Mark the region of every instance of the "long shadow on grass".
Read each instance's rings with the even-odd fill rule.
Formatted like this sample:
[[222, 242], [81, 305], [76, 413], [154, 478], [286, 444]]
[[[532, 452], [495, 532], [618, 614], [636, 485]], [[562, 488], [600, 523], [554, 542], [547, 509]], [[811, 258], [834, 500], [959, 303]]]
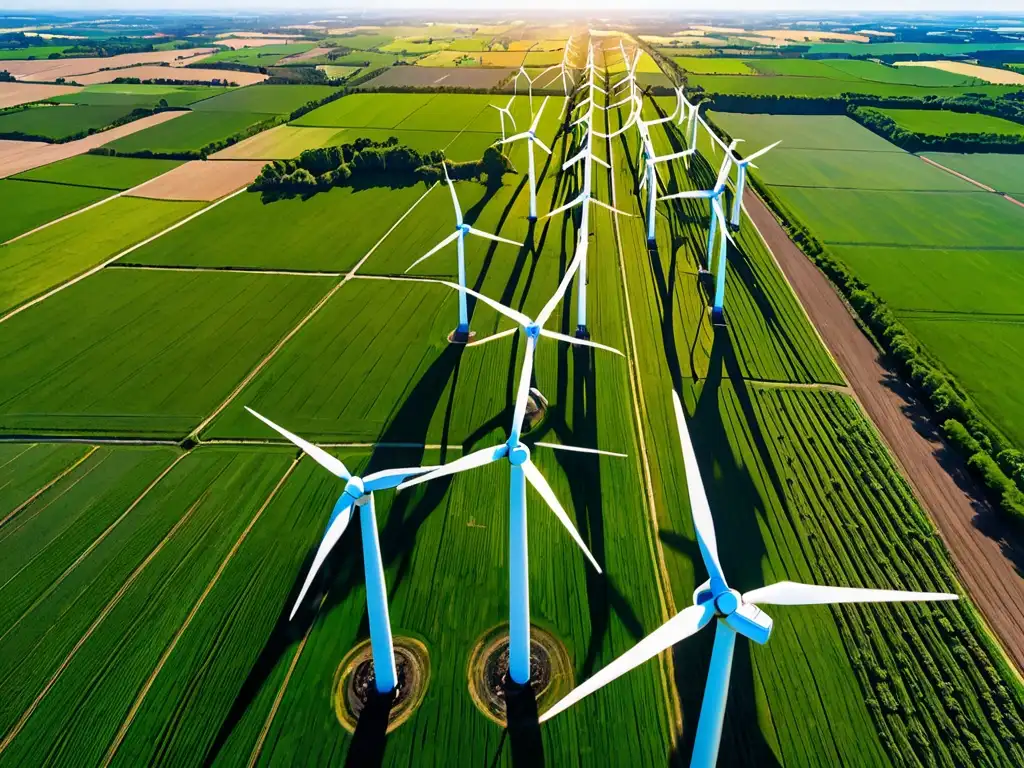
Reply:
[[[294, 620], [289, 620], [288, 615], [312, 562], [318, 543], [310, 548], [296, 574], [296, 579], [274, 627], [241, 686], [230, 709], [206, 755], [204, 765], [211, 765], [217, 758], [231, 734], [263, 689], [273, 672], [311, 630], [318, 617], [325, 616], [336, 606], [342, 604], [363, 579], [363, 568], [359, 533], [350, 529], [328, 557]], [[463, 347], [451, 344], [445, 348], [416, 384], [380, 438], [380, 442], [424, 442], [436, 407], [446, 407], [443, 435], [447, 437]], [[420, 525], [441, 503], [450, 481], [446, 478], [430, 484], [419, 498], [410, 492], [398, 494], [392, 503], [380, 534], [382, 557], [386, 568], [399, 561], [397, 572], [388, 585], [392, 595], [408, 573], [410, 553]], [[378, 447], [370, 456], [365, 474], [396, 465], [396, 450]], [[408, 467], [422, 463], [424, 448], [397, 451]], [[368, 637], [368, 624], [364, 613], [358, 632], [360, 638]], [[330, 510], [324, 509], [325, 520]], [[442, 450], [441, 463], [446, 459]]]

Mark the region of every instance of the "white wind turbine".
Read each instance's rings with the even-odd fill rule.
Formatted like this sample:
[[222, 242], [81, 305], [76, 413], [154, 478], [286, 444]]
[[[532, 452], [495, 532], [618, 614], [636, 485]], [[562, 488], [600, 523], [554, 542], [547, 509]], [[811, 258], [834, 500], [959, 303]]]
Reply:
[[418, 259], [406, 270], [406, 274], [419, 264], [453, 242], [457, 242], [458, 270], [458, 277], [460, 289], [459, 302], [459, 323], [451, 339], [457, 342], [469, 341], [469, 331], [468, 314], [465, 295], [466, 289], [464, 247], [465, 235], [471, 234], [485, 239], [522, 247], [522, 243], [484, 232], [464, 223], [462, 212], [454, 186], [448, 174], [446, 164], [442, 163], [446, 182], [450, 191], [456, 219], [455, 231]]
[[620, 38], [619, 47], [626, 68], [626, 75], [612, 86], [613, 93], [617, 91], [624, 85], [628, 85], [635, 86], [636, 80], [635, 74], [640, 60], [643, 54], [642, 50], [636, 49], [632, 61], [627, 54]]
[[735, 229], [739, 229], [742, 203], [746, 180], [747, 166], [758, 168], [752, 161], [780, 144], [780, 140], [746, 157], [741, 159], [734, 156], [732, 162], [736, 165], [737, 173], [735, 184], [735, 194], [731, 214], [730, 225]]
[[957, 600], [954, 594], [917, 592], [822, 586], [783, 581], [741, 594], [728, 586], [720, 564], [713, 520], [678, 395], [673, 391], [673, 400], [681, 443], [690, 504], [699, 551], [710, 578], [694, 592], [694, 605], [684, 610], [558, 702], [540, 717], [541, 723], [548, 720], [585, 697], [673, 645], [692, 635], [716, 619], [716, 633], [691, 762], [691, 768], [709, 768], [716, 763], [724, 719], [733, 653], [737, 633], [762, 645], [770, 639], [773, 621], [759, 609], [758, 605], [779, 605], [796, 606], [833, 604]]
[[[694, 153], [695, 149], [688, 149], [665, 155], [657, 156], [654, 149], [649, 127], [673, 121], [682, 110], [685, 100], [678, 91], [676, 108], [667, 116], [648, 121], [637, 119], [636, 123], [641, 137], [640, 148], [643, 160], [645, 164], [645, 170], [639, 185], [640, 190], [646, 187], [648, 191], [647, 208], [647, 240], [652, 243], [655, 239], [655, 222], [657, 195], [657, 177], [656, 164], [686, 158]], [[638, 98], [637, 111], [642, 110], [642, 101]]]
[[537, 112], [530, 127], [527, 131], [514, 135], [502, 141], [503, 144], [525, 139], [527, 143], [528, 163], [529, 207], [529, 220], [536, 220], [537, 216], [536, 203], [536, 182], [534, 148], [535, 144], [549, 156], [551, 151], [536, 135], [536, 131], [549, 98], [545, 97], [541, 107]]
[[492, 104], [488, 105], [499, 112], [500, 117], [502, 140], [504, 142], [506, 135], [505, 121], [506, 115], [512, 124], [513, 129], [517, 128], [516, 124], [511, 112], [511, 107], [514, 102], [515, 96], [512, 96], [504, 107]]
[[354, 507], [359, 510], [371, 648], [377, 692], [384, 694], [392, 692], [398, 686], [387, 600], [387, 591], [378, 535], [373, 492], [394, 488], [410, 477], [432, 471], [435, 467], [423, 467], [383, 470], [361, 478], [352, 475], [341, 460], [274, 423], [247, 406], [247, 411], [287, 439], [318, 464], [346, 483], [343, 492], [335, 504], [325, 532], [288, 619], [293, 619], [320, 568], [349, 525]]
[[514, 79], [514, 96], [517, 95], [519, 78], [522, 77], [527, 81], [529, 102], [531, 118], [532, 119], [534, 114], [533, 110], [532, 91], [532, 85], [539, 77], [531, 79], [524, 66], [521, 65]]
[[[544, 327], [564, 295], [581, 261], [578, 254], [563, 277], [556, 292], [534, 320], [483, 295], [471, 291], [476, 297], [518, 323], [526, 336], [525, 356], [517, 390], [510, 435], [506, 442], [471, 453], [432, 471], [407, 480], [399, 489], [507, 459], [510, 469], [509, 521], [510, 525], [509, 580], [510, 623], [509, 636], [509, 673], [513, 681], [522, 686], [529, 681], [530, 659], [530, 630], [526, 501], [526, 482], [534, 487], [599, 573], [601, 569], [558, 500], [549, 484], [530, 459], [530, 448], [520, 440], [528, 400], [536, 345], [539, 337], [544, 336], [579, 345], [617, 351], [608, 347], [548, 330]], [[603, 454], [609, 452], [564, 446], [569, 450]]]

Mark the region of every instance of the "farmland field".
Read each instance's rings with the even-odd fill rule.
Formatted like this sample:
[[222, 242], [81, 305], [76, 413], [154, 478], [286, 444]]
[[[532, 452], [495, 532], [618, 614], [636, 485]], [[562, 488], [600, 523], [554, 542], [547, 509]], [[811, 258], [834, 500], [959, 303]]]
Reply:
[[690, 73], [702, 75], [754, 75], [758, 73], [744, 61], [735, 59], [677, 56], [672, 60], [684, 70]]
[[0, 181], [0, 208], [5, 214], [0, 220], [0, 244], [48, 222], [89, 205], [109, 195], [109, 191], [103, 189], [60, 185], [48, 185], [5, 179]]
[[354, 94], [322, 106], [292, 122], [297, 126], [328, 127], [361, 127], [394, 128], [411, 114], [424, 106], [436, 96], [433, 94]]
[[314, 48], [316, 44], [312, 42], [260, 46], [252, 48], [241, 48], [236, 50], [222, 51], [202, 59], [199, 65], [221, 62], [227, 62], [262, 67], [272, 66], [285, 57], [305, 52]]
[[1024, 195], [1024, 155], [986, 154], [972, 154], [924, 153], [925, 156], [944, 166], [989, 186], [1001, 192], [1020, 197]]
[[78, 444], [43, 443], [35, 444], [7, 443], [0, 445], [0, 519], [4, 520], [62, 474], [70, 470], [89, 454], [89, 446]]
[[290, 159], [296, 157], [303, 151], [339, 143], [333, 140], [343, 132], [336, 128], [307, 128], [288, 125], [279, 125], [248, 138], [211, 155], [211, 159], [260, 159], [264, 160], [281, 159]]
[[963, 113], [940, 110], [880, 109], [878, 110], [895, 121], [899, 127], [909, 132], [926, 135], [945, 136], [955, 133], [988, 133], [1009, 136], [1024, 136], [1024, 125], [1000, 118], [982, 114]]
[[120, 270], [107, 270], [0, 324], [0, 349], [7, 363], [0, 372], [0, 390], [6, 394], [0, 406], [0, 432], [22, 434], [78, 434], [186, 436], [273, 346], [331, 287], [323, 278]]
[[29, 137], [39, 137], [47, 141], [62, 141], [81, 133], [101, 130], [116, 121], [129, 115], [134, 107], [129, 105], [101, 106], [74, 105], [70, 106], [51, 106], [31, 107], [15, 112], [0, 114], [0, 134], [8, 138]]
[[176, 119], [118, 139], [104, 146], [121, 154], [130, 154], [145, 151], [167, 154], [200, 150], [210, 144], [223, 140], [248, 127], [268, 118], [266, 114], [241, 112], [195, 111], [184, 115]]
[[[924, 95], [952, 97], [969, 93], [980, 93], [994, 97], [1012, 93], [1019, 89], [1012, 86], [934, 86], [864, 80], [841, 79], [832, 75], [835, 70], [822, 76], [809, 76], [798, 74], [784, 74], [754, 77], [743, 75], [694, 75], [689, 78], [690, 85], [702, 87], [708, 94], [739, 94], [773, 96], [799, 96], [819, 98], [837, 97], [845, 93], [853, 93], [889, 97], [920, 97]], [[820, 65], [828, 69], [828, 65], [821, 62], [802, 60], [794, 60], [799, 65]], [[758, 67], [764, 65], [758, 60]]]
[[52, 100], [60, 103], [79, 104], [97, 106], [125, 106], [153, 108], [161, 101], [165, 101], [168, 106], [188, 106], [201, 100], [216, 96], [227, 90], [221, 87], [177, 85], [118, 84], [111, 83], [92, 85], [72, 94], [56, 97]]
[[91, 268], [167, 227], [199, 209], [199, 204], [119, 198], [0, 247], [0, 311], [5, 311]]
[[11, 178], [16, 179], [49, 182], [75, 186], [92, 187], [114, 190], [124, 190], [135, 186], [176, 167], [180, 162], [169, 160], [110, 157], [90, 154], [84, 154], [47, 165], [23, 173]]
[[760, 115], [724, 112], [713, 112], [708, 115], [713, 122], [735, 137], [744, 137], [747, 141], [760, 146], [782, 140], [780, 148], [861, 150], [883, 152], [902, 152], [899, 148], [845, 116]]
[[339, 90], [330, 86], [312, 85], [253, 85], [245, 88], [233, 90], [195, 104], [192, 108], [197, 111], [237, 112], [248, 113], [287, 114], [312, 101], [318, 101]]

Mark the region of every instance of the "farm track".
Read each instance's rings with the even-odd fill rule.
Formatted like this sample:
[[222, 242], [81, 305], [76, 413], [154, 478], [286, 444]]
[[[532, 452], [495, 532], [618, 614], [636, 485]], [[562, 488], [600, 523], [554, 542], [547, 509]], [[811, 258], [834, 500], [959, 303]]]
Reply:
[[46, 229], [54, 225], [88, 211], [94, 209], [122, 196], [126, 192], [120, 191], [100, 200], [84, 207], [73, 211], [58, 218], [44, 223], [28, 231], [14, 237], [0, 245], [7, 245]]
[[947, 167], [929, 158], [921, 156], [921, 159], [925, 162], [974, 185], [986, 191], [997, 194], [1014, 204], [1024, 208], [1024, 203], [1008, 194], [1003, 193], [968, 176]]
[[44, 493], [74, 471], [91, 456], [98, 448], [93, 446], [93, 448], [44, 485], [2, 519], [0, 519], [0, 527], [19, 514], [22, 510], [26, 508]]
[[1024, 581], [1017, 561], [1024, 552], [1024, 542], [979, 495], [962, 461], [949, 453], [913, 393], [885, 365], [823, 273], [801, 252], [759, 197], [751, 193], [747, 202], [747, 211], [822, 336], [861, 405], [883, 437], [941, 535], [965, 587], [1019, 673], [1024, 667]]

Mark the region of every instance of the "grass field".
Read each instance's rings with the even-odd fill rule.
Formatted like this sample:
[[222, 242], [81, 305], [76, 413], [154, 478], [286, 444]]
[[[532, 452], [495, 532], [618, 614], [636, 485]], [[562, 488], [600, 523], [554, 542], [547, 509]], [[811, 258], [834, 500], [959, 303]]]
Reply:
[[[820, 116], [749, 114], [722, 112], [710, 112], [710, 119], [734, 137], [743, 138], [755, 146], [765, 145], [781, 140], [780, 148], [791, 149], [816, 149], [855, 150], [898, 153], [902, 150], [845, 116], [832, 115]], [[673, 105], [668, 100], [661, 103], [664, 109], [671, 109]]]
[[12, 178], [16, 179], [49, 182], [75, 186], [92, 187], [113, 190], [123, 190], [131, 188], [178, 166], [179, 162], [171, 160], [124, 158], [88, 154], [84, 154], [24, 172]]
[[887, 109], [878, 110], [894, 120], [898, 126], [909, 132], [937, 136], [946, 136], [956, 133], [970, 134], [977, 133], [987, 133], [1010, 136], [1024, 136], [1024, 125], [989, 115], [953, 112], [941, 110]]
[[338, 90], [330, 86], [310, 85], [254, 85], [244, 88], [236, 89], [195, 104], [193, 108], [197, 111], [238, 112], [245, 113], [288, 114], [311, 101], [319, 101]]
[[294, 121], [293, 125], [319, 127], [361, 127], [394, 128], [416, 110], [421, 108], [434, 98], [435, 94], [353, 94], [318, 108]]
[[410, 61], [405, 57], [395, 54], [370, 51], [354, 50], [347, 54], [333, 58], [324, 57], [310, 62], [312, 64], [326, 64], [342, 66], [351, 66], [362, 67], [370, 70], [390, 66], [399, 61]]
[[1024, 195], [1024, 155], [988, 154], [973, 154], [923, 153], [923, 156], [928, 157], [944, 166], [989, 186], [999, 191], [1020, 197]]
[[390, 42], [394, 39], [393, 36], [385, 34], [353, 34], [331, 38], [331, 42], [335, 42], [344, 47], [356, 50], [366, 50], [375, 49]]
[[129, 255], [129, 263], [181, 266], [234, 267], [340, 272], [350, 269], [419, 198], [428, 189], [422, 183], [395, 189], [379, 187], [355, 191], [349, 187], [332, 189], [305, 199], [297, 197], [265, 203], [259, 193], [245, 192], [221, 204], [202, 216]]
[[757, 71], [749, 66], [746, 62], [736, 59], [683, 56], [675, 56], [671, 59], [686, 72], [701, 75], [756, 75]]
[[81, 133], [98, 131], [127, 116], [135, 108], [130, 105], [98, 106], [73, 105], [71, 106], [48, 106], [30, 107], [19, 111], [0, 114], [0, 133], [12, 139], [22, 135], [42, 138], [48, 141], [62, 141]]
[[219, 62], [225, 62], [264, 67], [272, 66], [283, 58], [310, 50], [317, 45], [312, 42], [260, 46], [218, 52], [202, 59], [201, 64], [207, 64]]
[[59, 46], [34, 46], [22, 48], [8, 49], [0, 49], [0, 60], [6, 60], [47, 59], [51, 54], [56, 53], [60, 54], [70, 46], [61, 45]]
[[169, 106], [187, 106], [222, 93], [228, 89], [222, 87], [175, 85], [125, 84], [107, 83], [88, 86], [76, 93], [52, 98], [54, 102], [98, 106], [124, 106], [153, 108], [163, 101]]
[[88, 454], [90, 447], [82, 444], [54, 443], [26, 444], [9, 443], [0, 445], [0, 519], [5, 519], [18, 508], [27, 503], [48, 484], [54, 481], [61, 474], [70, 470]]
[[0, 244], [62, 216], [89, 205], [109, 195], [109, 191], [97, 188], [59, 185], [47, 185], [5, 179], [0, 181], [0, 208], [5, 214], [0, 220]]
[[225, 139], [252, 125], [268, 118], [266, 114], [242, 112], [196, 111], [116, 140], [104, 146], [119, 153], [130, 154], [143, 151], [158, 153], [174, 153], [200, 150], [208, 145]]
[[323, 278], [120, 270], [109, 270], [78, 284], [0, 325], [0, 347], [8, 363], [0, 374], [0, 390], [6, 394], [0, 407], [1, 431], [11, 433], [156, 435], [181, 438], [206, 417], [244, 376], [331, 286]]
[[877, 82], [919, 86], [976, 86], [985, 85], [984, 81], [971, 77], [926, 67], [901, 67], [887, 66], [876, 61], [831, 59], [820, 61], [845, 77]]
[[360, 71], [361, 67], [355, 66], [346, 66], [320, 65], [317, 68], [323, 71], [328, 78], [335, 79], [346, 79], [351, 76]]
[[[819, 76], [812, 76], [801, 74], [780, 74], [771, 76], [753, 77], [742, 75], [695, 75], [688, 78], [691, 87], [699, 86], [709, 94], [732, 94], [762, 96], [798, 96], [818, 98], [838, 97], [845, 93], [853, 93], [887, 97], [920, 97], [926, 95], [941, 97], [953, 97], [969, 93], [979, 93], [993, 97], [1001, 96], [1016, 92], [1016, 87], [991, 85], [954, 87], [950, 86], [905, 84], [882, 81], [840, 79], [832, 75], [835, 71], [822, 62], [806, 60], [791, 60], [795, 63], [788, 68], [798, 71], [810, 65], [819, 65], [831, 71]], [[749, 60], [752, 66], [768, 66], [767, 60]], [[776, 66], [785, 60], [770, 60]]]
[[202, 207], [201, 204], [146, 200], [135, 198], [118, 198], [37, 232], [0, 248], [0, 310], [5, 311], [85, 271], [167, 227]]

